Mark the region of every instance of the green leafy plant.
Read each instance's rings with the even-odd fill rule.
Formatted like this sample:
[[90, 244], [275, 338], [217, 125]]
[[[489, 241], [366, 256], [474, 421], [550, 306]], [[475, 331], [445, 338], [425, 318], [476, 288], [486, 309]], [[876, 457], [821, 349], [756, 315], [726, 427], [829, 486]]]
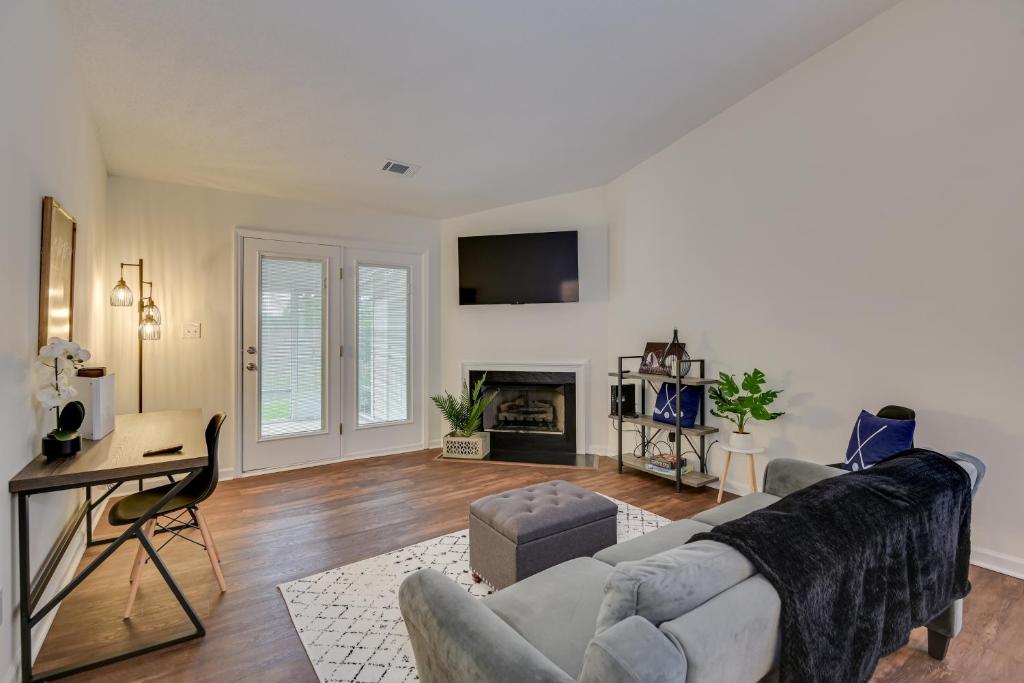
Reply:
[[709, 395], [716, 407], [710, 411], [714, 416], [734, 422], [739, 433], [746, 433], [746, 424], [749, 419], [771, 421], [785, 414], [781, 412], [770, 412], [769, 407], [778, 397], [782, 390], [776, 389], [763, 389], [766, 379], [762, 371], [755, 368], [752, 372], [744, 373], [742, 382], [738, 385], [734, 376], [720, 372], [719, 382], [710, 389]]
[[486, 372], [475, 384], [471, 390], [468, 384], [464, 383], [461, 395], [457, 397], [447, 392], [430, 397], [451, 427], [453, 434], [463, 437], [470, 437], [480, 429], [483, 413], [497, 395], [497, 392], [483, 393], [483, 387], [486, 377]]

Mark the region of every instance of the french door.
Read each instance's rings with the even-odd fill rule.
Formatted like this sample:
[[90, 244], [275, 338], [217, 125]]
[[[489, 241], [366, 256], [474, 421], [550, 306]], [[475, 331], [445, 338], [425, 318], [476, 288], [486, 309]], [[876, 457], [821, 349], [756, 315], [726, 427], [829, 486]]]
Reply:
[[262, 469], [289, 467], [339, 458], [342, 454], [341, 433], [342, 411], [342, 367], [341, 358], [342, 302], [340, 272], [342, 261], [342, 247], [252, 238], [243, 238], [242, 331], [240, 361], [242, 368], [242, 470], [248, 472]]

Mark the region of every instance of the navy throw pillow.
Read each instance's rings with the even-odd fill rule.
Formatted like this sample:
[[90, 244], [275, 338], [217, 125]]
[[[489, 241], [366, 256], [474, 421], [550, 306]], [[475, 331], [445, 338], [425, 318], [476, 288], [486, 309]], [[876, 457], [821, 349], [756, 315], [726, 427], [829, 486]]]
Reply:
[[912, 447], [916, 421], [881, 418], [862, 410], [854, 426], [849, 443], [843, 468], [850, 471], [866, 469], [892, 455]]
[[[656, 421], [668, 424], [675, 425], [676, 419], [675, 410], [676, 386], [674, 382], [668, 381], [661, 384], [656, 399], [652, 417]], [[703, 393], [703, 387], [688, 385], [682, 385], [680, 393], [680, 408], [681, 414], [680, 427], [692, 428], [695, 423], [700, 404], [701, 397]]]

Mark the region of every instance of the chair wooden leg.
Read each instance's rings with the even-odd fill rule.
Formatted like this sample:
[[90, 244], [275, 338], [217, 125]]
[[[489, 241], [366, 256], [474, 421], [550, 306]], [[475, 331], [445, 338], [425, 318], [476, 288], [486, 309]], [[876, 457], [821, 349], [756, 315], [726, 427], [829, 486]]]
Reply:
[[193, 509], [200, 528], [201, 535], [206, 546], [209, 559], [214, 573], [222, 593], [227, 590], [226, 583], [221, 570], [219, 556], [216, 550], [213, 538], [205, 519], [198, 507], [197, 507]]
[[[142, 576], [142, 568], [146, 557], [146, 553], [140, 541], [131, 575], [129, 597], [125, 609], [123, 619], [130, 619], [133, 606], [135, 601]], [[154, 528], [156, 523], [156, 519], [152, 519], [143, 526], [143, 533], [147, 539], [152, 539], [154, 534]]]
[[[138, 542], [137, 548], [129, 578], [129, 584], [134, 583], [142, 565], [146, 559], [146, 554], [142, 544]], [[143, 528], [143, 532], [146, 533], [151, 523], [147, 523]]]

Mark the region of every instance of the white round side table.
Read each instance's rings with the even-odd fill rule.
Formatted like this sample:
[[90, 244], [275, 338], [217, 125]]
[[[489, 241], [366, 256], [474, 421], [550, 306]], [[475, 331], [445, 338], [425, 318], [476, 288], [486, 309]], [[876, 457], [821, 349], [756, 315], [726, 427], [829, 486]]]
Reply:
[[726, 458], [723, 471], [719, 481], [719, 491], [717, 499], [717, 503], [721, 503], [725, 489], [725, 485], [731, 461], [732, 454], [747, 454], [748, 460], [750, 483], [752, 492], [758, 492], [754, 463], [754, 455], [765, 452], [765, 448], [761, 447], [746, 449], [733, 448], [727, 444], [718, 443], [719, 447], [725, 451]]

